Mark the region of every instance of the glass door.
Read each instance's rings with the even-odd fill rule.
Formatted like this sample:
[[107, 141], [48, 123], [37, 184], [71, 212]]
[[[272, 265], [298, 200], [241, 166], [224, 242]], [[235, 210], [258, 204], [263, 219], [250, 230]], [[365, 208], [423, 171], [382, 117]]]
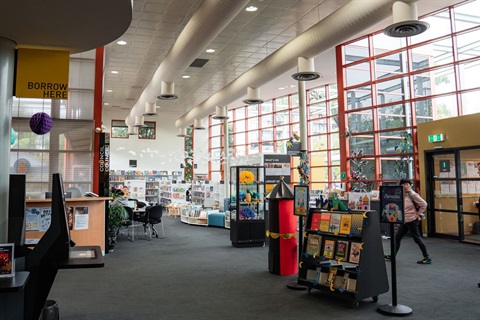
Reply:
[[429, 163], [431, 176], [429, 181], [431, 181], [430, 189], [431, 201], [429, 201], [429, 230], [433, 235], [457, 238], [459, 236], [458, 219], [458, 208], [456, 182], [456, 169], [455, 154], [453, 153], [440, 153], [430, 154]]
[[480, 243], [480, 233], [479, 210], [478, 203], [480, 196], [480, 148], [474, 149], [459, 150], [460, 168], [460, 179], [459, 198], [461, 199], [462, 205], [459, 212], [460, 218], [460, 230], [461, 228], [460, 240], [467, 242]]
[[478, 202], [480, 198], [480, 148], [464, 148], [451, 151], [443, 151], [426, 153], [427, 167], [427, 195], [429, 224], [428, 229], [429, 235], [454, 238], [464, 242], [480, 243], [480, 224]]

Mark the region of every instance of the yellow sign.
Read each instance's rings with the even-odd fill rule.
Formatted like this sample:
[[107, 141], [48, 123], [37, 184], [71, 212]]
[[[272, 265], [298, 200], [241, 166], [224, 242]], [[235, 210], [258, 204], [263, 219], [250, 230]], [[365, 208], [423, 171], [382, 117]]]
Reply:
[[31, 98], [62, 99], [68, 99], [69, 62], [70, 55], [69, 51], [32, 49], [20, 48], [17, 55], [16, 84], [15, 97]]

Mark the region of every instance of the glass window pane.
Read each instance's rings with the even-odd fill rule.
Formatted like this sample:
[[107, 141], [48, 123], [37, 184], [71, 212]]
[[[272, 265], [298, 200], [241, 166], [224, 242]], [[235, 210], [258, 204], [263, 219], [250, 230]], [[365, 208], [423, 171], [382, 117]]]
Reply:
[[338, 150], [331, 150], [330, 153], [330, 160], [332, 165], [339, 165], [340, 163], [340, 150], [336, 149]]
[[252, 118], [248, 119], [246, 125], [247, 123], [247, 129], [250, 130], [254, 129], [258, 129], [258, 117], [254, 117], [256, 118]]
[[[477, 39], [480, 39], [480, 29], [459, 35], [457, 37], [457, 44], [458, 60], [462, 60], [467, 59], [474, 58], [479, 56], [480, 45], [480, 41]], [[474, 38], [477, 41], [473, 41]]]
[[277, 126], [276, 129], [276, 138], [277, 140], [282, 139], [289, 139], [290, 137], [289, 125], [284, 125], [286, 126]]
[[238, 133], [234, 135], [235, 143], [235, 145], [239, 145], [244, 144], [246, 143], [245, 134], [245, 133], [241, 132], [243, 133]]
[[272, 114], [269, 114], [261, 116], [261, 124], [262, 128], [272, 127], [273, 125], [273, 116]]
[[403, 77], [405, 78], [400, 78], [382, 82], [377, 83], [377, 92], [378, 104], [382, 104], [395, 102], [407, 99], [409, 98], [409, 84], [408, 77]]
[[236, 109], [235, 110], [235, 118], [236, 120], [240, 119], [244, 119], [245, 117], [245, 107], [240, 107]]
[[276, 111], [280, 111], [283, 110], [288, 109], [289, 105], [289, 101], [288, 96], [283, 96], [285, 97], [282, 97], [275, 99], [275, 103]]
[[156, 134], [155, 129], [156, 129], [155, 122], [149, 121], [145, 121], [144, 123], [146, 127], [140, 127], [138, 130], [138, 138], [141, 139], [150, 139], [154, 140], [156, 138]]
[[406, 131], [404, 130], [400, 131], [395, 131], [385, 132], [379, 133], [380, 147], [380, 154], [391, 154], [408, 153], [413, 152], [413, 143], [411, 140], [411, 135], [409, 131], [410, 139], [406, 139], [405, 136]]
[[235, 149], [235, 156], [242, 156], [246, 155], [246, 146], [244, 145], [239, 145], [241, 146], [236, 146]]
[[263, 143], [262, 144], [262, 151], [263, 153], [274, 152], [274, 147], [273, 142], [265, 142]]
[[[383, 179], [384, 180], [396, 180], [400, 179], [401, 172], [400, 174], [399, 169], [400, 169], [399, 165], [399, 161], [401, 160], [394, 158], [383, 158], [380, 163], [381, 167], [381, 171]], [[406, 171], [405, 173], [402, 174], [406, 174]]]
[[375, 55], [377, 55], [388, 51], [392, 51], [400, 48], [406, 46], [406, 40], [403, 38], [391, 37], [386, 35], [382, 32], [377, 34], [372, 37]]
[[258, 131], [251, 131], [249, 132], [248, 133], [248, 141], [251, 143], [258, 143], [259, 139]]
[[450, 16], [448, 10], [446, 10], [436, 14], [432, 16], [427, 17], [420, 20], [427, 22], [430, 26], [426, 31], [418, 35], [411, 37], [409, 37], [410, 41], [414, 44], [422, 42], [431, 39], [437, 38], [441, 36], [444, 36], [451, 33], [450, 22]]
[[404, 50], [403, 52], [395, 53], [390, 55], [375, 59], [374, 64], [375, 62], [375, 69], [376, 79], [379, 80], [389, 77], [404, 73], [406, 70], [406, 53]]
[[419, 70], [449, 63], [453, 62], [452, 40], [450, 37], [438, 41], [414, 48], [412, 50], [412, 71]]
[[292, 122], [296, 122], [300, 121], [299, 109], [297, 106], [296, 108], [291, 110]]
[[259, 144], [257, 143], [251, 143], [247, 146], [248, 154], [255, 154], [259, 153]]
[[322, 150], [326, 150], [327, 148], [327, 135], [318, 135], [316, 136], [311, 136], [310, 139], [310, 150], [313, 151]]
[[417, 110], [419, 104], [426, 107], [430, 104], [433, 112], [434, 119], [441, 119], [453, 117], [458, 116], [458, 108], [456, 99], [455, 95], [449, 95], [447, 96], [437, 97], [435, 98], [419, 101], [416, 102]]
[[214, 137], [210, 139], [211, 141], [211, 148], [217, 148], [221, 146], [221, 138], [219, 137]]
[[261, 104], [261, 114], [271, 113], [273, 110], [273, 105], [271, 100], [268, 100]]
[[[294, 107], [298, 107], [299, 105], [299, 97], [297, 93], [295, 93], [291, 95], [291, 99], [290, 108]], [[290, 87], [294, 87], [292, 84]]]
[[324, 117], [327, 115], [326, 108], [326, 104], [327, 103], [324, 102], [315, 104], [309, 106], [308, 111], [308, 118], [310, 119], [314, 119]]
[[339, 130], [338, 125], [338, 116], [336, 116], [328, 118], [329, 126], [330, 124], [329, 131], [332, 132], [337, 132]]
[[262, 137], [262, 141], [273, 141], [273, 129], [269, 129], [267, 130], [263, 130], [261, 131]]
[[216, 136], [220, 135], [222, 130], [221, 131], [222, 127], [221, 125], [216, 125], [211, 127], [211, 134], [212, 136]]
[[309, 100], [310, 104], [312, 104], [326, 99], [326, 95], [325, 88], [323, 85], [322, 87], [311, 89], [309, 91]]
[[370, 75], [370, 66], [369, 62], [365, 62], [363, 63], [362, 63], [347, 67], [345, 70], [345, 79], [346, 87], [348, 87], [356, 85], [367, 82], [371, 80]]
[[480, 71], [480, 59], [460, 64], [459, 68], [460, 88], [463, 90], [478, 87], [480, 87], [480, 77], [479, 79]]
[[373, 126], [372, 111], [370, 110], [366, 110], [361, 112], [349, 113], [347, 117], [348, 128], [351, 133], [364, 132], [372, 131], [373, 130]]
[[340, 147], [339, 142], [339, 134], [337, 133], [333, 133], [329, 135], [330, 139], [330, 148], [338, 148]]
[[458, 6], [454, 8], [454, 19], [455, 29], [457, 32], [463, 30], [474, 27], [480, 25], [480, 1], [474, 1], [464, 5]]
[[378, 108], [378, 116], [379, 120], [378, 125], [379, 129], [382, 130], [393, 128], [406, 127], [405, 117], [406, 111], [410, 109], [410, 103], [406, 103], [404, 104], [398, 104], [386, 107]]
[[366, 86], [368, 87], [359, 88], [352, 90], [348, 90], [346, 94], [347, 96], [347, 109], [350, 110], [372, 106], [372, 103], [371, 90], [370, 86]]
[[318, 119], [314, 119], [308, 122], [310, 127], [309, 128], [309, 133], [311, 134], [326, 133], [327, 131], [327, 122], [326, 118], [316, 118]]
[[336, 82], [335, 84], [332, 84], [328, 85], [329, 93], [329, 99], [333, 99], [338, 97], [338, 90]]
[[310, 160], [311, 166], [324, 166], [328, 165], [328, 153], [327, 151], [323, 151], [321, 152], [311, 152], [310, 155]]
[[346, 64], [360, 60], [365, 58], [369, 56], [368, 47], [368, 40], [367, 38], [363, 38], [353, 43], [348, 45], [344, 47], [345, 55], [345, 64]]
[[332, 100], [328, 102], [330, 107], [329, 106], [330, 110], [330, 114], [333, 115], [337, 115], [338, 113], [338, 100], [334, 99], [336, 100]]
[[275, 115], [275, 124], [276, 126], [284, 124], [288, 124], [290, 122], [289, 119], [289, 111], [287, 110], [285, 111], [277, 112]]
[[462, 105], [462, 114], [465, 115], [469, 114], [478, 113], [480, 109], [479, 105], [480, 97], [480, 91], [477, 90], [472, 92], [464, 93], [461, 95]]
[[242, 120], [238, 121], [238, 119], [235, 123], [235, 132], [244, 132], [245, 130], [245, 120]]
[[363, 135], [361, 136], [352, 136], [349, 140], [350, 151], [351, 150], [356, 150], [358, 154], [361, 150], [363, 155], [374, 155], [374, 140], [373, 135]]
[[247, 116], [250, 117], [257, 117], [258, 115], [258, 105], [250, 105], [248, 106], [247, 107]]

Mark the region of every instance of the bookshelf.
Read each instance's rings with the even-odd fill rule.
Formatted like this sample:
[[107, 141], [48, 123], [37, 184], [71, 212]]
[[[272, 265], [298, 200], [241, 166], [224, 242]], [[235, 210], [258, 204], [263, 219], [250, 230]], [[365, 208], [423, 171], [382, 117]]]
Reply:
[[376, 302], [380, 294], [388, 292], [389, 287], [383, 251], [380, 229], [380, 219], [377, 211], [329, 211], [313, 208], [308, 213], [304, 242], [298, 276], [298, 284], [306, 286], [308, 294], [313, 289], [320, 290], [335, 295], [352, 298], [352, 308], [358, 308], [359, 301], [370, 297]]

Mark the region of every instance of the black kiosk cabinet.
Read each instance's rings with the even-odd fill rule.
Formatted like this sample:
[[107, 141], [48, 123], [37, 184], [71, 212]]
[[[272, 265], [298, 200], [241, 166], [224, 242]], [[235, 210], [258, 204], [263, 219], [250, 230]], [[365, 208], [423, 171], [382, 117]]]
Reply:
[[230, 171], [230, 239], [234, 247], [253, 247], [264, 246], [265, 242], [265, 224], [264, 167], [258, 166], [231, 166]]

